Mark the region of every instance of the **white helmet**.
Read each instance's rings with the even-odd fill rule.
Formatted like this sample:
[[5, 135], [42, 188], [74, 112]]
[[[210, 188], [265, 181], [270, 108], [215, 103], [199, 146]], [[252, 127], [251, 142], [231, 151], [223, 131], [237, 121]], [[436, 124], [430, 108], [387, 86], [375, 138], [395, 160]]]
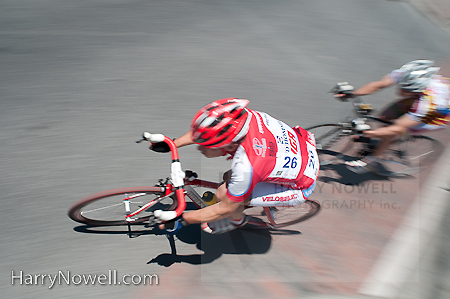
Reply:
[[403, 65], [399, 70], [403, 72], [398, 81], [398, 83], [403, 90], [410, 92], [421, 92], [428, 86], [430, 82], [432, 77], [441, 69], [434, 66], [434, 62], [430, 60], [415, 60]]

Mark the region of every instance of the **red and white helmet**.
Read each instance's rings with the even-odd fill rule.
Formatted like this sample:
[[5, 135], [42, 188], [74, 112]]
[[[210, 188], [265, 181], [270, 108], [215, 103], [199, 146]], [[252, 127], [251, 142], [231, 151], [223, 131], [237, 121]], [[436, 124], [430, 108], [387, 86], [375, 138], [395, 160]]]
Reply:
[[245, 99], [230, 98], [226, 98], [211, 103], [199, 110], [192, 120], [191, 129], [193, 141], [196, 143], [209, 148], [220, 148], [232, 143], [238, 141], [244, 137], [248, 130], [248, 125], [250, 117], [248, 111], [244, 108], [248, 105], [249, 101]]

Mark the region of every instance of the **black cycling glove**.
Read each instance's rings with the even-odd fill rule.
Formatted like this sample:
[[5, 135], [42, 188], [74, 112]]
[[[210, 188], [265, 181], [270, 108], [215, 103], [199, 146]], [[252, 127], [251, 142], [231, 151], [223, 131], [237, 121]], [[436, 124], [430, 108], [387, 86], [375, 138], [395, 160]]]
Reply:
[[[149, 149], [155, 151], [155, 152], [166, 153], [171, 151], [169, 145], [167, 143], [163, 142], [159, 142], [155, 143], [152, 143]], [[171, 139], [174, 141], [175, 141], [176, 138]]]
[[152, 143], [150, 147], [148, 148], [156, 152], [165, 153], [170, 152], [170, 148], [168, 144], [164, 142], [158, 142], [156, 143]]

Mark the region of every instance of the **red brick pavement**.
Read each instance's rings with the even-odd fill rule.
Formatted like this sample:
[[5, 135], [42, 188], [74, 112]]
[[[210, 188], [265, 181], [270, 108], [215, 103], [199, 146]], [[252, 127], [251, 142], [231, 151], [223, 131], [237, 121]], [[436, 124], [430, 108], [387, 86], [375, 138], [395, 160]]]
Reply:
[[450, 30], [450, 1], [446, 0], [423, 0], [424, 4], [427, 5], [428, 8], [430, 12], [439, 24], [448, 30]]

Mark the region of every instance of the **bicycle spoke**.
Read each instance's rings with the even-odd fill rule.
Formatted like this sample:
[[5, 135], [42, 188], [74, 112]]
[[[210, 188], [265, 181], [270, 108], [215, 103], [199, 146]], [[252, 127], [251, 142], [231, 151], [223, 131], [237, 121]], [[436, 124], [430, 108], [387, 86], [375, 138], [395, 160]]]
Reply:
[[[166, 210], [172, 210], [176, 208], [176, 203], [172, 197], [161, 197], [160, 187], [142, 187], [149, 191], [137, 191], [139, 188], [128, 188], [118, 189], [97, 193], [82, 199], [69, 210], [69, 215], [73, 220], [90, 225], [127, 225], [131, 223], [127, 219], [128, 215], [133, 215], [133, 224], [137, 224], [148, 220], [153, 215], [153, 211], [157, 209]], [[126, 210], [125, 203], [130, 205], [129, 213]], [[155, 201], [151, 206], [145, 207], [153, 201]], [[150, 200], [144, 201], [144, 196]], [[131, 199], [137, 199], [139, 196], [139, 200], [128, 200]]]
[[420, 136], [409, 136], [406, 138], [402, 138], [393, 142], [388, 150], [383, 162], [387, 166], [391, 176], [399, 176], [410, 175], [419, 171], [428, 166], [438, 158], [442, 145], [438, 142], [430, 137], [418, 135]]

